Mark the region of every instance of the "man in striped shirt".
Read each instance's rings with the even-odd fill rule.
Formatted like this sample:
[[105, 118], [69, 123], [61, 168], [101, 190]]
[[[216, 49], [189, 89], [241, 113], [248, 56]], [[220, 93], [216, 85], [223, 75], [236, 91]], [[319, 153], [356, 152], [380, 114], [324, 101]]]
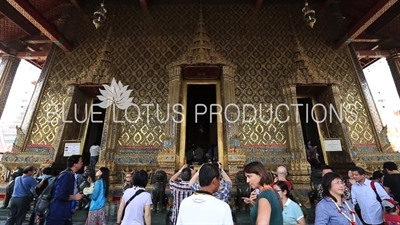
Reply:
[[[229, 199], [232, 187], [232, 182], [228, 174], [224, 171], [220, 162], [218, 162], [214, 164], [218, 165], [220, 172], [221, 177], [220, 178], [220, 186], [218, 191], [213, 194], [214, 196], [230, 205], [229, 200]], [[189, 183], [193, 191], [197, 191], [200, 190], [200, 185], [198, 181], [199, 177], [199, 170], [198, 172], [194, 174]]]
[[[191, 169], [186, 166], [188, 165], [184, 165], [178, 172], [171, 177], [170, 182], [170, 191], [173, 196], [173, 206], [172, 210], [171, 221], [172, 225], [175, 225], [179, 210], [180, 205], [183, 199], [193, 194], [193, 190], [189, 185], [190, 178], [191, 180], [192, 173]], [[178, 181], [179, 176], [181, 179], [181, 181]]]

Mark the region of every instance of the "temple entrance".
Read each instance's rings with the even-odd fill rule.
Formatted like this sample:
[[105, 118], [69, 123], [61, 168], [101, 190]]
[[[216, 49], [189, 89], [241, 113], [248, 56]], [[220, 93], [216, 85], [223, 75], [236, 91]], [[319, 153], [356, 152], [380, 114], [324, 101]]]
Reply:
[[[93, 106], [93, 110], [90, 114], [91, 118], [88, 118], [87, 124], [88, 123], [86, 132], [84, 146], [82, 154], [84, 162], [85, 165], [89, 165], [90, 157], [90, 152], [89, 150], [92, 145], [99, 145], [100, 147], [102, 136], [103, 130], [106, 111], [107, 110], [98, 106]], [[97, 100], [93, 100], [93, 105], [99, 103], [101, 103]]]
[[325, 164], [324, 155], [322, 149], [320, 140], [320, 136], [318, 128], [318, 124], [316, 122], [317, 118], [313, 110], [313, 103], [312, 98], [298, 98], [297, 103], [301, 105], [298, 107], [300, 120], [303, 134], [304, 142], [304, 149], [307, 155], [307, 159], [313, 167], [320, 165]]
[[185, 153], [186, 163], [191, 164], [201, 164], [208, 161], [212, 161], [216, 159], [218, 155], [217, 152], [217, 143], [218, 139], [217, 132], [217, 116], [210, 113], [211, 111], [216, 112], [217, 110], [216, 106], [211, 107], [212, 104], [216, 104], [216, 84], [189, 84], [187, 88], [186, 134], [186, 140]]
[[[223, 110], [220, 114], [221, 116], [210, 114], [218, 112], [222, 110], [219, 106], [222, 106], [220, 80], [186, 80], [182, 82], [182, 99], [181, 104], [184, 106], [182, 112], [185, 118], [180, 124], [179, 157], [179, 162], [180, 166], [187, 163], [194, 164], [199, 164], [213, 160], [217, 160], [219, 156], [223, 156], [224, 137], [223, 128]], [[211, 147], [212, 144], [215, 151], [210, 151], [211, 155], [207, 156]], [[196, 152], [196, 148], [198, 153], [199, 157], [195, 158]], [[203, 153], [203, 157], [201, 157], [201, 153]], [[222, 158], [218, 160], [224, 160]]]

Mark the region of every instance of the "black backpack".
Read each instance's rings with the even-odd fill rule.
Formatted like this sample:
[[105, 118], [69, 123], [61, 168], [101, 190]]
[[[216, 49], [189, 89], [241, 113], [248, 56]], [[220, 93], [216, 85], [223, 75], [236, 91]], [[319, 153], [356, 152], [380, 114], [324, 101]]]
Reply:
[[41, 187], [40, 188], [36, 188], [35, 193], [36, 191], [36, 196], [40, 196], [41, 193], [46, 189], [49, 184], [49, 182], [47, 178], [43, 183]]
[[64, 171], [59, 174], [52, 182], [48, 183], [47, 187], [45, 188], [37, 198], [36, 204], [35, 207], [35, 214], [40, 216], [44, 216], [48, 214], [49, 212], [49, 208], [50, 202], [51, 204], [54, 199], [53, 196], [52, 196], [54, 192], [54, 186], [58, 179], [61, 174], [69, 171]]

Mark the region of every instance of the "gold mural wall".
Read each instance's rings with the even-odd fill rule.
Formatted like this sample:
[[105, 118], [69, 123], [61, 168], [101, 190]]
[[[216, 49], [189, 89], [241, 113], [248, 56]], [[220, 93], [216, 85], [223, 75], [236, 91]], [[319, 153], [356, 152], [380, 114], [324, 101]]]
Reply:
[[[272, 104], [274, 110], [279, 103], [284, 102], [281, 92], [280, 85], [291, 69], [293, 39], [291, 26], [292, 22], [305, 53], [315, 65], [329, 76], [341, 81], [340, 96], [343, 105], [353, 104], [357, 106], [357, 122], [346, 125], [353, 145], [371, 146], [376, 151], [376, 141], [366, 109], [358, 81], [357, 73], [351, 61], [349, 49], [334, 50], [328, 37], [325, 20], [319, 13], [315, 27], [311, 29], [302, 22], [301, 5], [265, 5], [257, 12], [252, 4], [240, 5], [231, 5], [203, 5], [203, 14], [206, 29], [218, 52], [237, 66], [236, 83], [236, 100], [239, 105], [250, 104], [257, 106], [262, 103], [266, 107]], [[174, 61], [185, 52], [190, 43], [197, 27], [199, 12], [199, 5], [154, 5], [148, 12], [134, 6], [107, 6], [109, 13], [115, 15], [107, 18], [105, 27], [95, 30], [90, 20], [83, 20], [75, 30], [79, 33], [76, 47], [72, 52], [66, 53], [57, 48], [49, 69], [48, 78], [36, 117], [33, 121], [33, 128], [29, 138], [28, 144], [52, 145], [60, 130], [60, 123], [56, 121], [55, 113], [49, 114], [49, 109], [61, 116], [61, 110], [67, 98], [67, 89], [62, 83], [78, 75], [97, 58], [104, 42], [108, 27], [112, 26], [113, 30], [111, 45], [113, 49], [112, 54], [115, 63], [121, 72], [121, 82], [133, 90], [131, 94], [134, 104], [161, 104], [164, 118], [168, 89], [168, 74], [165, 66]], [[241, 144], [247, 155], [247, 160], [260, 160], [264, 162], [287, 163], [291, 156], [286, 148], [287, 138], [285, 125], [275, 119], [267, 124], [256, 122], [240, 124]], [[156, 121], [154, 110], [150, 110], [149, 124], [144, 113], [138, 123], [121, 125], [118, 140], [119, 148], [128, 153], [144, 147], [153, 147], [154, 151], [146, 150], [146, 154], [155, 155], [163, 140], [165, 125]], [[283, 155], [280, 159], [268, 159], [268, 152]], [[131, 109], [126, 113], [131, 119], [136, 117], [136, 110]], [[154, 159], [147, 158], [144, 162], [136, 161], [136, 163], [157, 163]], [[141, 107], [143, 114], [147, 108]]]

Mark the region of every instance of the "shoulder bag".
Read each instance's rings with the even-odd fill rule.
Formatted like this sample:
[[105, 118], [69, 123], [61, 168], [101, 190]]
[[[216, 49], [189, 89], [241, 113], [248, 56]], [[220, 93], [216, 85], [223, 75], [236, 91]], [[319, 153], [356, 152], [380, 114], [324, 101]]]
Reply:
[[34, 195], [31, 191], [27, 191], [24, 185], [23, 184], [23, 180], [22, 182], [23, 175], [22, 177], [21, 175], [19, 180], [22, 187], [27, 195], [29, 199], [29, 202], [32, 202], [35, 196]]
[[127, 201], [124, 207], [124, 209], [122, 213], [121, 220], [122, 223], [125, 213], [125, 211], [128, 205], [135, 197], [144, 192], [146, 191], [142, 189], [141, 189], [137, 191], [136, 191], [134, 195]]

